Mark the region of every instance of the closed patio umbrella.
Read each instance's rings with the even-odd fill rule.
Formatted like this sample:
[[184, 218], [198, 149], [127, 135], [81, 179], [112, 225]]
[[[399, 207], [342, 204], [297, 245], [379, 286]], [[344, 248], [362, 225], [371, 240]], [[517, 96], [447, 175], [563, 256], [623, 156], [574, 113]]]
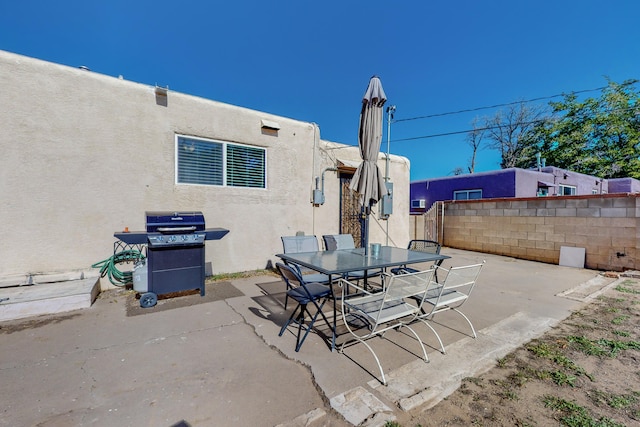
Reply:
[[350, 185], [350, 189], [358, 193], [365, 212], [364, 242], [365, 254], [368, 253], [369, 216], [372, 205], [378, 202], [387, 191], [382, 174], [377, 165], [382, 137], [382, 127], [383, 113], [382, 108], [387, 99], [380, 80], [377, 76], [373, 76], [363, 97], [360, 117], [358, 139], [362, 161], [356, 170]]

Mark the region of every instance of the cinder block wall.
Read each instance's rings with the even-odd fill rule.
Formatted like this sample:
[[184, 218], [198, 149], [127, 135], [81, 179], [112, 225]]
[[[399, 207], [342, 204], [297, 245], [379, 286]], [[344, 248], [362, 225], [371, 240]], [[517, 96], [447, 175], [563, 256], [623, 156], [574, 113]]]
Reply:
[[[631, 269], [640, 269], [640, 264], [637, 260], [639, 236], [638, 218], [640, 214], [637, 194], [612, 194], [606, 195], [513, 199], [490, 199], [474, 201], [454, 201], [445, 203], [444, 232], [440, 239], [444, 246], [557, 264], [559, 260], [561, 246], [582, 247], [586, 249], [585, 268], [619, 271]], [[419, 227], [416, 222], [414, 235], [419, 233]]]

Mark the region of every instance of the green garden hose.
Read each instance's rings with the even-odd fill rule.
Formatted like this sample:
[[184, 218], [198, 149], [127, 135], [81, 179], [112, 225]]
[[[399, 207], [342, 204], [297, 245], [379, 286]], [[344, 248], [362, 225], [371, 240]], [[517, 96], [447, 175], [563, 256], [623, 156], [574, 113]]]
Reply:
[[133, 285], [132, 272], [130, 271], [121, 272], [117, 267], [117, 263], [134, 262], [144, 259], [145, 257], [139, 250], [123, 250], [104, 260], [96, 263], [92, 265], [92, 268], [100, 268], [100, 273], [101, 277], [109, 276], [108, 277], [111, 283], [117, 286]]

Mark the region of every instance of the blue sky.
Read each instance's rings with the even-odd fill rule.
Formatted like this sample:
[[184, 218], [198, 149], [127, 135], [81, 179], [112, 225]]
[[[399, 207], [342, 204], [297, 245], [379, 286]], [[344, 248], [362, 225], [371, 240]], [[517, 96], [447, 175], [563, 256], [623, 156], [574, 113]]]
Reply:
[[[391, 128], [391, 152], [410, 158], [412, 180], [450, 175], [456, 167], [466, 168], [472, 152], [462, 135], [407, 139], [469, 130], [474, 117], [495, 114], [497, 108], [417, 120], [406, 119], [603, 87], [607, 76], [617, 82], [640, 77], [640, 2], [633, 0], [576, 0], [494, 1], [464, 0], [430, 1], [327, 0], [320, 2], [297, 0], [257, 1], [169, 0], [112, 0], [107, 2], [67, 0], [3, 1], [0, 5], [0, 49], [74, 67], [84, 65], [96, 72], [150, 85], [158, 84], [176, 91], [318, 124], [323, 139], [356, 145], [360, 101], [372, 74], [380, 77], [390, 104], [398, 107]], [[499, 153], [485, 149], [478, 154], [476, 172], [499, 169]], [[385, 133], [382, 150], [387, 150]]]

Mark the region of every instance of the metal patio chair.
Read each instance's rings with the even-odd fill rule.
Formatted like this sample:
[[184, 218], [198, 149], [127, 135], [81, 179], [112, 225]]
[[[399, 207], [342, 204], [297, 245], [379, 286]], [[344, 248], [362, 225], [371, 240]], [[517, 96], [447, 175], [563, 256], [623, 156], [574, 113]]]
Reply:
[[[318, 315], [321, 315], [327, 325], [333, 325], [328, 320], [322, 310], [324, 305], [328, 300], [334, 298], [330, 287], [324, 284], [316, 283], [307, 283], [298, 273], [295, 269], [290, 266], [277, 262], [276, 267], [286, 284], [287, 288], [286, 295], [299, 303], [292, 313], [279, 332], [281, 337], [289, 325], [293, 321], [297, 323], [298, 327], [295, 351], [298, 352], [317, 319]], [[315, 313], [311, 313], [308, 307], [311, 303], [315, 308]], [[306, 315], [311, 319], [306, 326], [304, 326]], [[303, 328], [305, 334], [301, 337]]]
[[422, 300], [421, 313], [416, 319], [420, 321], [433, 331], [440, 345], [442, 354], [445, 354], [445, 348], [439, 335], [436, 331], [430, 324], [436, 314], [451, 310], [456, 312], [462, 316], [470, 326], [473, 338], [477, 337], [476, 332], [469, 318], [459, 309], [469, 298], [476, 284], [477, 279], [484, 265], [484, 262], [482, 263], [446, 269], [441, 267], [434, 267], [434, 270], [439, 270], [447, 275], [441, 283], [433, 282], [435, 286], [431, 286], [428, 292]]
[[[423, 252], [433, 254], [440, 254], [441, 246], [438, 242], [430, 240], [411, 240], [408, 245], [407, 249], [415, 251]], [[398, 274], [410, 272], [415, 272], [419, 270], [412, 268], [405, 265], [390, 270], [392, 274]], [[443, 260], [434, 261], [434, 265], [439, 267], [442, 264]], [[437, 282], [437, 273], [435, 276]]]
[[[410, 325], [421, 313], [422, 301], [433, 284], [432, 278], [434, 270], [430, 269], [426, 271], [396, 275], [387, 275], [385, 288], [382, 292], [371, 293], [344, 279], [338, 281], [342, 289], [341, 310], [345, 326], [353, 338], [343, 343], [338, 351], [343, 352], [345, 348], [362, 342], [374, 357], [380, 372], [382, 384], [386, 385], [386, 380], [382, 366], [378, 357], [372, 347], [367, 343], [368, 339], [378, 336], [382, 337], [389, 330], [405, 327], [411, 332], [421, 346], [425, 363], [429, 361], [426, 350], [422, 341], [418, 335]], [[359, 293], [351, 294], [347, 293], [349, 288], [356, 288]]]
[[[334, 235], [322, 235], [326, 250], [344, 250], [355, 249], [355, 243], [352, 234], [336, 234]], [[363, 270], [349, 272], [342, 277], [349, 280], [362, 280], [365, 276], [365, 271]], [[383, 270], [379, 269], [380, 270], [366, 271], [366, 278], [381, 276]]]
[[[301, 236], [282, 236], [281, 239], [282, 240], [284, 253], [318, 252], [320, 250], [317, 238], [313, 235], [303, 235]], [[287, 263], [287, 265], [293, 266], [297, 269], [299, 274], [303, 276], [306, 282], [311, 283], [329, 283], [329, 276], [299, 265], [292, 263]], [[286, 301], [285, 303], [285, 310], [286, 308]]]

